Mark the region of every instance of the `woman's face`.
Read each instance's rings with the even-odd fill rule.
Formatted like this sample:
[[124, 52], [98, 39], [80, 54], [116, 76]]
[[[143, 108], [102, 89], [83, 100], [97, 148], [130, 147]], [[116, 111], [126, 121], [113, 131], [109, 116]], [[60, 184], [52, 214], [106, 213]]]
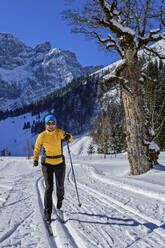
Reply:
[[56, 122], [52, 120], [51, 120], [47, 122], [46, 125], [46, 129], [51, 132], [55, 130], [56, 126]]

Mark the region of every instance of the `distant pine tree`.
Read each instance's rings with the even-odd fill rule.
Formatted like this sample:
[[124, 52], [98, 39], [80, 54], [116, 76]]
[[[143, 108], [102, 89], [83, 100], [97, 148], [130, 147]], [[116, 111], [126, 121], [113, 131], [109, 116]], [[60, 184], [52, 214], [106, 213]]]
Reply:
[[95, 149], [93, 145], [94, 144], [90, 144], [88, 148], [88, 152], [87, 150], [88, 155], [93, 154], [95, 153]]
[[165, 150], [165, 67], [161, 59], [158, 64], [157, 60], [154, 62], [150, 62], [146, 68], [145, 72], [147, 75], [149, 79], [146, 79], [145, 83], [145, 87], [146, 95], [145, 95], [147, 102], [148, 107], [151, 113], [151, 121], [152, 127], [155, 132], [155, 135], [153, 140], [158, 144], [161, 150]]

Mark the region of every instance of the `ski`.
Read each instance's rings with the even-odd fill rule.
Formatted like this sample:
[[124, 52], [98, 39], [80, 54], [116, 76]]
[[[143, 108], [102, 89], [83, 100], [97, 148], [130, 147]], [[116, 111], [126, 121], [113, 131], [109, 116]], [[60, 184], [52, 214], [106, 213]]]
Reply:
[[63, 223], [65, 222], [64, 219], [63, 211], [59, 209], [57, 209], [57, 215], [60, 221]]
[[49, 236], [53, 236], [53, 231], [51, 225], [52, 224], [48, 221], [44, 219], [44, 222], [49, 235]]

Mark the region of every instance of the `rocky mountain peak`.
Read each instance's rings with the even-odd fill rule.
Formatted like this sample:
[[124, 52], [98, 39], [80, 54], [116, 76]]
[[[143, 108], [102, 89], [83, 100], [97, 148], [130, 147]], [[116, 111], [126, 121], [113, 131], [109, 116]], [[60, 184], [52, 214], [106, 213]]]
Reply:
[[22, 65], [26, 63], [26, 61], [24, 55], [25, 54], [32, 52], [32, 48], [31, 48], [27, 46], [17, 38], [10, 34], [6, 33], [0, 33], [0, 68], [2, 68], [10, 70], [17, 67]]
[[38, 44], [34, 49], [37, 53], [41, 53], [50, 52], [48, 51], [52, 48], [50, 42], [47, 41], [41, 44]]
[[58, 48], [52, 48], [51, 44], [47, 41], [43, 43], [38, 45], [34, 48], [29, 47], [17, 38], [11, 34], [5, 33], [0, 33], [0, 89], [1, 87], [0, 96], [0, 110], [4, 111], [18, 108], [36, 101], [53, 92], [58, 89], [67, 85], [73, 78], [77, 78], [88, 73], [91, 73], [101, 68], [103, 66], [97, 66], [83, 67], [77, 60], [76, 56], [73, 52], [66, 50], [62, 50]]

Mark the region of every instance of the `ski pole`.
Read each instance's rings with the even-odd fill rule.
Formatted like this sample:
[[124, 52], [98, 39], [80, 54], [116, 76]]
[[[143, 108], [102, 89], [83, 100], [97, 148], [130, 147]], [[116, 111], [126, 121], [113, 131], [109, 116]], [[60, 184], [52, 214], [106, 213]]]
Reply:
[[82, 204], [80, 202], [78, 191], [76, 180], [73, 166], [72, 161], [70, 150], [68, 140], [67, 142], [67, 146], [70, 159], [70, 160], [72, 171], [73, 176], [76, 190], [78, 201], [79, 204], [78, 205], [80, 208]]

